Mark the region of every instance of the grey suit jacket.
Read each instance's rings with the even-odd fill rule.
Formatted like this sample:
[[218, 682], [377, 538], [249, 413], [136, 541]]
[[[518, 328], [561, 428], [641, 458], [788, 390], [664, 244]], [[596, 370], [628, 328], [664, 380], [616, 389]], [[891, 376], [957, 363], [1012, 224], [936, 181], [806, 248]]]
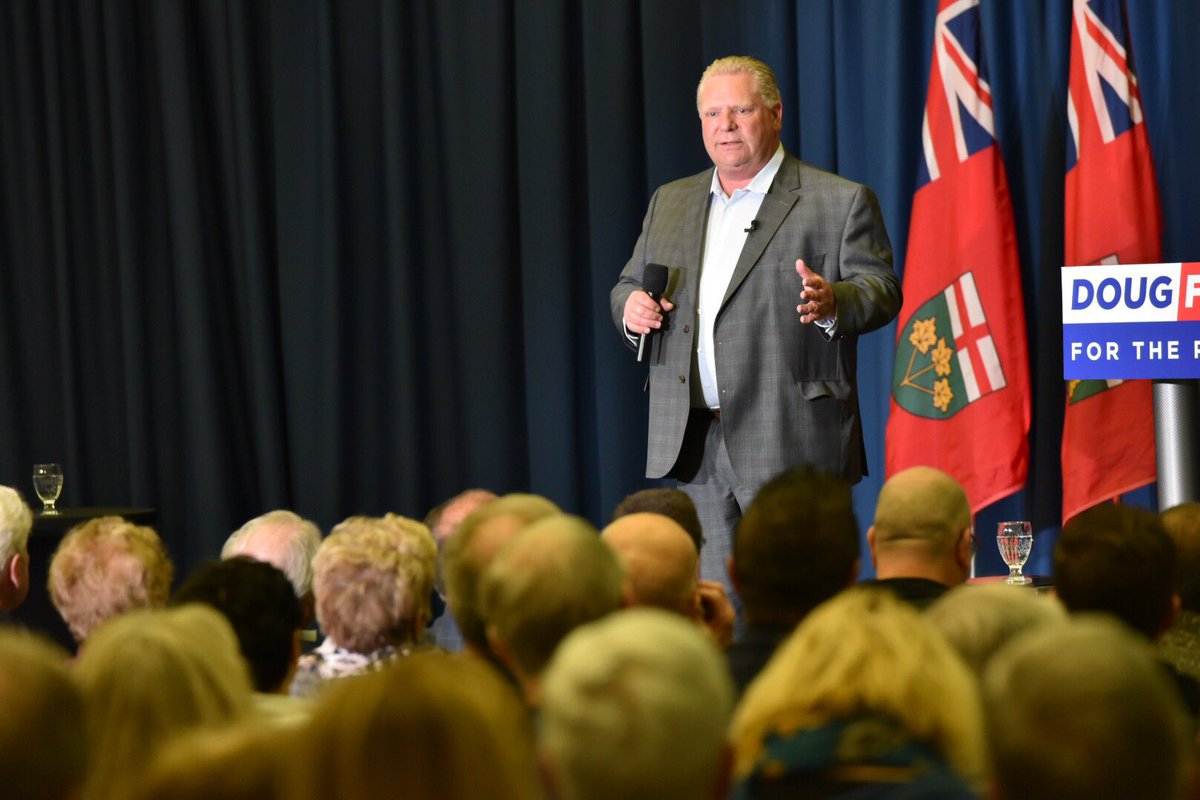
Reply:
[[[856, 482], [867, 472], [856, 385], [856, 337], [889, 323], [901, 308], [901, 286], [892, 269], [892, 252], [877, 201], [869, 188], [817, 169], [787, 154], [757, 216], [758, 225], [748, 236], [714, 325], [714, 348], [724, 435], [732, 466], [742, 486], [757, 487], [785, 469], [807, 462]], [[699, 281], [712, 169], [659, 187], [652, 199], [634, 250], [610, 296], [612, 317], [624, 339], [623, 310], [629, 294], [640, 288], [646, 263], [669, 266], [670, 278], [666, 295], [676, 305], [651, 352], [648, 386], [650, 398], [646, 477], [667, 476], [678, 460], [691, 404]], [[799, 257], [831, 284], [837, 300], [837, 324], [832, 338], [814, 325], [801, 323], [796, 309], [803, 286], [794, 266]]]

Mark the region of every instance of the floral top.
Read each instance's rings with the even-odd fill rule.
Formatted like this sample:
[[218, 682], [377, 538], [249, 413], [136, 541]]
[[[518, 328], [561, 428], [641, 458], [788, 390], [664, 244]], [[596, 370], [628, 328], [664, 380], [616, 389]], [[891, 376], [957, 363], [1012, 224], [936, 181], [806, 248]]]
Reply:
[[300, 657], [290, 689], [291, 695], [297, 697], [314, 697], [322, 691], [326, 682], [377, 671], [396, 661], [424, 648], [420, 645], [406, 644], [399, 646], [386, 646], [366, 654], [349, 650], [340, 646], [330, 637], [326, 637], [322, 643], [311, 652]]

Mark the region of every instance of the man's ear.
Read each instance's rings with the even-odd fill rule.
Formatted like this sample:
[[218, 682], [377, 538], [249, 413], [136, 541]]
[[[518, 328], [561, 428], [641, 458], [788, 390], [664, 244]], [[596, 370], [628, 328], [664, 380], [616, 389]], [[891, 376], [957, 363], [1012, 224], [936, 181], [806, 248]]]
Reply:
[[734, 555], [729, 555], [726, 561], [726, 568], [732, 585], [736, 593], [740, 596], [742, 592], [741, 582], [737, 570]]
[[971, 565], [973, 557], [974, 543], [974, 537], [972, 525], [967, 525], [960, 533], [956, 546], [956, 560], [959, 566], [965, 574], [970, 574]]
[[877, 570], [876, 543], [875, 526], [871, 525], [868, 529], [866, 535], [866, 539], [869, 555], [870, 553], [872, 567]]

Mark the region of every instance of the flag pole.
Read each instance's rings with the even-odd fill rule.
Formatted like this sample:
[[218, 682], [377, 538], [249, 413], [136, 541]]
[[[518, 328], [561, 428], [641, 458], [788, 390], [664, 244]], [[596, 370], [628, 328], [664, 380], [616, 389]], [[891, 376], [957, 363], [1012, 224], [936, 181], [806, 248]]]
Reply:
[[1158, 504], [1161, 511], [1182, 503], [1195, 501], [1197, 497], [1197, 412], [1200, 406], [1196, 380], [1154, 380], [1153, 394], [1157, 458]]

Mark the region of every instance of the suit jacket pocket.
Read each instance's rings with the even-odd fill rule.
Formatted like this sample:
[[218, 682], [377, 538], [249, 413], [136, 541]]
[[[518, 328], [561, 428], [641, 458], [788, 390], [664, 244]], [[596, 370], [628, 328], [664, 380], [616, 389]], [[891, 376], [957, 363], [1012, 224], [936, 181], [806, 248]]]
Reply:
[[797, 384], [801, 395], [807, 400], [814, 400], [826, 397], [830, 397], [846, 402], [850, 401], [852, 390], [850, 383], [845, 381], [807, 380], [799, 380]]

